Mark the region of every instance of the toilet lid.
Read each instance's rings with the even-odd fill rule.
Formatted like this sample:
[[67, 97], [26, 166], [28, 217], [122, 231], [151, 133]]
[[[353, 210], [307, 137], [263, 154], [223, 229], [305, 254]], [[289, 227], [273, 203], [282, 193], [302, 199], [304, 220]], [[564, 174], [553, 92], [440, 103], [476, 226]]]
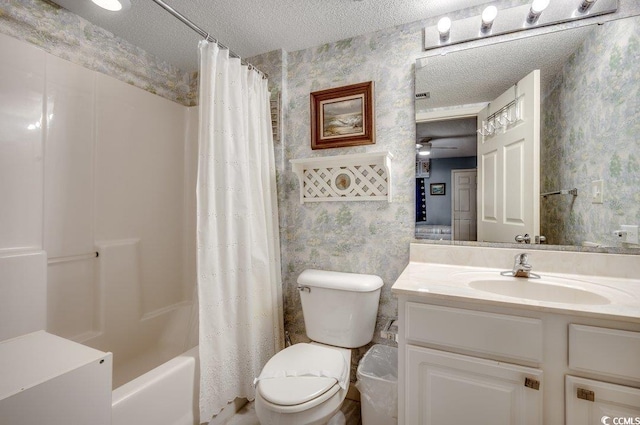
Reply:
[[259, 378], [258, 390], [264, 399], [274, 404], [285, 406], [290, 406], [304, 403], [320, 396], [339, 383], [348, 373], [348, 366], [342, 353], [337, 350], [322, 346], [300, 343], [289, 347], [279, 352], [267, 362]]

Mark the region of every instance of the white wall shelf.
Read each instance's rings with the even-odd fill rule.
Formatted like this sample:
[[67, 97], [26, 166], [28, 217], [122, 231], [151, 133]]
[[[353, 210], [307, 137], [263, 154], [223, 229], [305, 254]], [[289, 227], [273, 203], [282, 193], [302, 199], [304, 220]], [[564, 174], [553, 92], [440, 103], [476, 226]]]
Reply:
[[294, 172], [298, 177], [300, 185], [300, 202], [349, 201], [385, 201], [392, 202], [391, 187], [391, 164], [392, 154], [388, 152], [369, 153], [298, 159], [290, 160]]

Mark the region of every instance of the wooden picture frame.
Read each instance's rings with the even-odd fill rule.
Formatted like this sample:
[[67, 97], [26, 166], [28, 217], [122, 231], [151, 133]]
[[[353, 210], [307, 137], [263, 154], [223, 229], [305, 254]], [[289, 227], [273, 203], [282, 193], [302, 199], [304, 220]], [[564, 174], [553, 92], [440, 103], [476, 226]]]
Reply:
[[350, 85], [310, 93], [311, 113], [311, 149], [322, 149], [375, 144], [374, 105], [374, 85], [373, 81]]
[[431, 183], [430, 186], [430, 195], [435, 196], [445, 195], [446, 193], [446, 183]]

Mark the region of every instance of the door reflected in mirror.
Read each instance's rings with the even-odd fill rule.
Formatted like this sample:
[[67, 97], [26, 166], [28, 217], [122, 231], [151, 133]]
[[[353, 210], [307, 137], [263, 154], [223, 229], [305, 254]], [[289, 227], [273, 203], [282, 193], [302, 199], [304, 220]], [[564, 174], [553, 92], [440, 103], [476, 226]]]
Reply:
[[[438, 240], [462, 240], [473, 241], [477, 240], [476, 221], [475, 178], [472, 191], [468, 185], [461, 186], [454, 178], [454, 172], [471, 171], [475, 174], [477, 166], [477, 139], [476, 135], [477, 121], [475, 117], [422, 122], [416, 123], [416, 237], [421, 239]], [[432, 185], [444, 184], [445, 190], [444, 195], [432, 194]], [[460, 217], [463, 211], [469, 216], [461, 223]], [[455, 230], [463, 231], [455, 236]]]
[[[612, 232], [621, 226], [640, 224], [640, 145], [636, 141], [640, 128], [640, 79], [638, 73], [640, 57], [640, 18], [632, 17], [594, 26], [582, 27], [418, 59], [416, 63], [416, 93], [429, 93], [429, 97], [416, 100], [416, 165], [421, 167], [416, 174], [416, 238], [440, 240], [475, 240], [467, 233], [456, 239], [452, 196], [447, 196], [448, 205], [439, 205], [428, 193], [429, 184], [444, 182], [452, 195], [451, 177], [453, 170], [481, 168], [487, 154], [468, 154], [466, 163], [453, 153], [461, 149], [454, 140], [439, 139], [442, 134], [478, 140], [476, 129], [487, 135], [486, 118], [477, 118], [481, 110], [491, 104], [502, 93], [535, 69], [540, 69], [540, 97], [539, 151], [533, 153], [538, 164], [536, 169], [523, 173], [537, 176], [537, 185], [529, 195], [538, 201], [539, 231], [532, 233], [521, 229], [535, 240], [535, 236], [545, 236], [548, 244], [617, 247], [622, 246]], [[488, 216], [487, 197], [482, 193], [486, 176], [478, 172], [477, 223]], [[494, 193], [489, 198], [493, 200], [516, 188], [512, 179], [499, 184], [502, 195]], [[478, 241], [508, 241], [490, 230], [477, 236]], [[592, 194], [592, 186], [602, 181], [602, 203], [596, 203]], [[459, 130], [464, 121], [469, 131], [448, 129], [448, 133], [437, 133], [446, 123]], [[420, 150], [429, 150], [429, 174], [424, 176], [425, 156]], [[498, 209], [518, 209], [521, 204], [511, 201]], [[497, 210], [494, 219], [504, 222], [514, 219], [509, 216], [497, 217]], [[549, 192], [561, 192], [557, 195], [539, 196]], [[443, 171], [445, 159], [451, 164]], [[577, 197], [570, 193], [577, 188]]]

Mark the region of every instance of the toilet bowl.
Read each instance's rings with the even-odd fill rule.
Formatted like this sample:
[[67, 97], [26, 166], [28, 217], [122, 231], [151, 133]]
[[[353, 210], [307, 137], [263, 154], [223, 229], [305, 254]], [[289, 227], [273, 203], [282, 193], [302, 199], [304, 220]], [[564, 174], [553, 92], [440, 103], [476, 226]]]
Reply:
[[336, 414], [345, 398], [349, 383], [351, 350], [314, 343], [300, 343], [287, 348], [270, 359], [257, 380], [255, 406], [257, 415], [262, 425], [274, 424], [289, 425], [314, 424], [324, 424]]
[[351, 349], [368, 344], [373, 337], [382, 282], [379, 276], [316, 270], [306, 270], [299, 276], [298, 281], [307, 336], [316, 342], [295, 344], [279, 352], [269, 360], [256, 380], [256, 390], [255, 409], [261, 425], [320, 425], [340, 422], [332, 419], [338, 412], [346, 396], [350, 380]]

